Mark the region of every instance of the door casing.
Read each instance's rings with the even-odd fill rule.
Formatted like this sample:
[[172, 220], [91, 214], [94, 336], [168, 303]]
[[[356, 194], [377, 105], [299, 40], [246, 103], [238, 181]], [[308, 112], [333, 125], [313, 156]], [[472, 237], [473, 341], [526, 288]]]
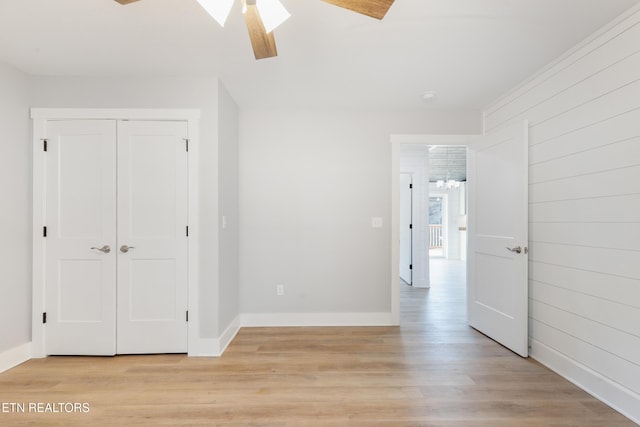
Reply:
[[32, 108], [31, 113], [33, 128], [33, 209], [32, 234], [33, 238], [32, 260], [32, 333], [31, 356], [35, 358], [46, 357], [45, 338], [46, 326], [43, 322], [43, 314], [45, 310], [45, 283], [46, 240], [42, 232], [46, 216], [46, 153], [42, 146], [47, 138], [46, 127], [48, 121], [57, 120], [140, 120], [167, 121], [187, 121], [189, 140], [188, 175], [188, 217], [190, 232], [188, 243], [188, 306], [190, 321], [188, 325], [188, 354], [198, 353], [200, 346], [198, 273], [199, 269], [198, 244], [198, 214], [199, 210], [198, 195], [198, 151], [200, 110], [190, 109], [114, 109]]

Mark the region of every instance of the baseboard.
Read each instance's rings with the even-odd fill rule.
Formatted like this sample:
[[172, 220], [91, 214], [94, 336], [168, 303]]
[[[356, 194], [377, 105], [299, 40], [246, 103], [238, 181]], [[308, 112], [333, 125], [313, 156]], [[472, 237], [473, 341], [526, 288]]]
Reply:
[[640, 395], [616, 383], [548, 346], [536, 340], [531, 340], [531, 357], [606, 404], [634, 422], [640, 425]]
[[392, 325], [392, 317], [391, 313], [249, 313], [241, 315], [241, 323], [242, 327], [291, 327], [314, 326], [388, 326]]
[[31, 359], [31, 343], [29, 342], [5, 351], [0, 353], [0, 373], [8, 370], [26, 361]]
[[217, 338], [199, 338], [196, 340], [192, 340], [189, 342], [188, 357], [218, 357], [221, 355], [220, 348], [220, 340]]

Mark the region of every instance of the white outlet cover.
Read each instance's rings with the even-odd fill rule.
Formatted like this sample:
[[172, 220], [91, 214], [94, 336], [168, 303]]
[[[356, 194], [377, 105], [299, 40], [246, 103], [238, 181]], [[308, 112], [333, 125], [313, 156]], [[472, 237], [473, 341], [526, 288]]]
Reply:
[[382, 228], [383, 224], [383, 219], [380, 217], [372, 217], [371, 220], [371, 227], [374, 228]]

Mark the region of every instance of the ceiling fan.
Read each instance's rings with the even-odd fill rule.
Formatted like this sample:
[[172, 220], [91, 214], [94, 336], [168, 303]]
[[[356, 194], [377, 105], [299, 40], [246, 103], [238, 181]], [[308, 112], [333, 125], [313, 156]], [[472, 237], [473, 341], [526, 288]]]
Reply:
[[[273, 30], [290, 16], [279, 0], [241, 0], [243, 4], [243, 11], [254, 53], [255, 59], [262, 59], [277, 56], [277, 52]], [[393, 4], [394, 0], [321, 0], [327, 3], [381, 20]], [[204, 9], [223, 27], [235, 0], [197, 0]], [[129, 4], [140, 0], [114, 0], [123, 5]]]

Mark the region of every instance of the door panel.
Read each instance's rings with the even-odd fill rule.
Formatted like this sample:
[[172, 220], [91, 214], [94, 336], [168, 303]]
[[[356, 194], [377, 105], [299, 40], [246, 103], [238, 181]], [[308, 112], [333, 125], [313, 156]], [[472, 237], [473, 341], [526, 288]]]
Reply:
[[[478, 330], [524, 357], [528, 356], [528, 257], [527, 253], [528, 237], [528, 122], [509, 127], [483, 137], [470, 146], [468, 151], [469, 219], [468, 302], [468, 316], [470, 325]], [[517, 247], [521, 248], [519, 253], [509, 250]]]
[[113, 249], [116, 243], [116, 126], [114, 121], [51, 121], [47, 123], [48, 147], [46, 159], [47, 179], [46, 219], [47, 227], [46, 252], [46, 305], [47, 309], [46, 354], [115, 355], [116, 256], [114, 251], [107, 253], [94, 249], [108, 245]]
[[[187, 300], [187, 155], [184, 142], [187, 137], [187, 124], [183, 122], [163, 122], [125, 121], [118, 124], [118, 305], [118, 323], [117, 343], [118, 353], [170, 353], [187, 351], [187, 324], [186, 320]], [[125, 252], [120, 249], [124, 245], [132, 248]]]
[[400, 277], [408, 284], [412, 284], [412, 271], [410, 267], [412, 263], [412, 230], [410, 226], [412, 223], [412, 176], [404, 173], [400, 175], [400, 249], [399, 253], [400, 265]]
[[178, 317], [176, 302], [177, 283], [176, 276], [176, 260], [155, 260], [134, 260], [130, 261], [131, 278], [129, 294], [130, 298], [130, 318], [134, 321], [145, 321], [149, 320], [164, 321], [170, 321]]
[[57, 289], [58, 293], [58, 319], [61, 323], [74, 322], [100, 322], [103, 318], [103, 299], [101, 299], [104, 273], [103, 268], [104, 261], [98, 260], [71, 260], [65, 259], [58, 261], [58, 268], [59, 285]]

